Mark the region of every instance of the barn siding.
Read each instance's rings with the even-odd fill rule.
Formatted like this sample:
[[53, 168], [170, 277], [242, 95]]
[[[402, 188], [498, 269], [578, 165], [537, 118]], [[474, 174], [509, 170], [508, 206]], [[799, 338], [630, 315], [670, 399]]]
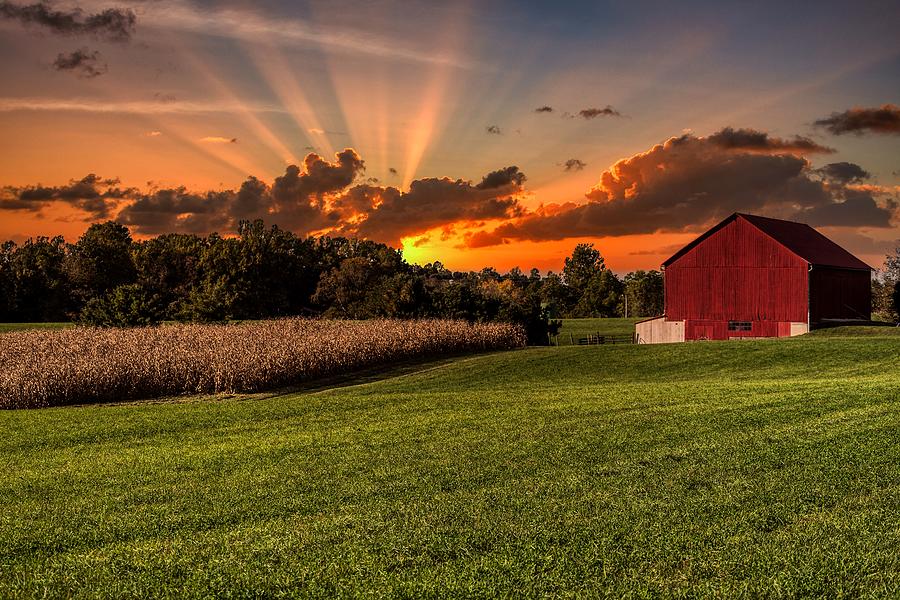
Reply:
[[742, 334], [727, 331], [727, 320], [754, 322], [754, 330], [744, 336], [774, 337], [779, 335], [778, 323], [807, 322], [808, 267], [806, 262], [744, 220], [739, 217], [718, 230], [666, 267], [664, 273], [667, 320], [686, 320], [685, 339], [723, 339]]
[[872, 307], [871, 286], [871, 274], [867, 271], [840, 269], [815, 266], [810, 274], [810, 316], [813, 323], [817, 323], [824, 319], [870, 319]]
[[724, 340], [732, 338], [769, 337], [790, 337], [790, 322], [766, 321], [752, 321], [752, 331], [728, 331], [728, 321], [712, 320], [690, 320], [685, 322], [685, 340]]

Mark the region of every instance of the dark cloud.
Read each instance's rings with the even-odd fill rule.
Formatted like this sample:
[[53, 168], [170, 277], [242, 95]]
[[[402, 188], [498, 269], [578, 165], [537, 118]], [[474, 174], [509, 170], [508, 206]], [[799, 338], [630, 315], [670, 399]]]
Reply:
[[837, 162], [828, 164], [817, 170], [822, 176], [829, 180], [840, 184], [855, 183], [861, 183], [863, 180], [871, 178], [871, 174], [858, 165], [848, 162]]
[[86, 48], [82, 48], [67, 54], [63, 53], [58, 54], [57, 58], [53, 64], [53, 68], [58, 71], [72, 72], [81, 78], [89, 79], [102, 75], [107, 72], [107, 65], [100, 62], [100, 53], [97, 51], [90, 51]]
[[252, 176], [243, 182], [231, 204], [230, 213], [234, 221], [249, 220], [266, 217], [272, 207], [272, 201], [267, 184]]
[[478, 189], [494, 189], [512, 186], [518, 188], [522, 186], [527, 179], [524, 173], [519, 170], [517, 166], [510, 166], [505, 168], [490, 172], [482, 178], [481, 182], [475, 186]]
[[539, 113], [550, 113], [554, 112], [554, 110], [551, 106], [545, 105], [535, 109], [534, 112]]
[[189, 192], [183, 187], [160, 190], [138, 197], [135, 202], [123, 209], [117, 217], [118, 221], [132, 228], [136, 233], [153, 235], [172, 232], [183, 233], [207, 233], [229, 229], [232, 225], [229, 213], [235, 199], [235, 193], [231, 191], [196, 193]]
[[885, 206], [879, 205], [875, 200], [872, 195], [864, 191], [848, 189], [841, 192], [842, 200], [837, 202], [831, 202], [806, 208], [796, 213], [792, 218], [816, 226], [867, 227], [890, 227], [891, 212], [897, 208], [896, 202], [888, 200]]
[[841, 112], [832, 113], [829, 117], [815, 121], [815, 125], [823, 128], [835, 135], [841, 135], [847, 133], [854, 133], [860, 135], [867, 132], [900, 135], [900, 105], [886, 104], [878, 108], [865, 108], [857, 107]]
[[396, 175], [398, 174], [398, 170], [396, 168], [390, 167], [388, 170], [391, 175]]
[[0, 3], [0, 18], [16, 21], [26, 26], [35, 27], [58, 35], [90, 35], [103, 40], [115, 42], [128, 42], [134, 32], [137, 20], [134, 12], [129, 9], [110, 8], [97, 13], [86, 14], [79, 8], [68, 10], [56, 10], [43, 2], [24, 5], [4, 1]]
[[574, 158], [566, 161], [563, 166], [566, 172], [577, 171], [581, 171], [588, 165], [579, 159]]
[[[353, 225], [344, 227], [345, 233], [397, 244], [401, 238], [426, 232], [431, 229], [462, 221], [476, 221], [513, 218], [523, 213], [515, 194], [521, 191], [525, 176], [514, 166], [487, 174], [477, 186], [466, 180], [443, 178], [429, 178], [412, 181], [408, 192], [403, 192], [391, 187], [378, 189], [379, 201]], [[354, 187], [349, 194], [358, 193]], [[370, 195], [374, 191], [369, 187], [367, 191]]]
[[612, 107], [608, 105], [604, 108], [588, 108], [580, 110], [578, 114], [584, 119], [589, 120], [599, 117], [603, 117], [610, 116], [617, 117], [621, 116], [621, 113]]
[[731, 127], [726, 127], [706, 138], [712, 143], [729, 150], [739, 150], [771, 153], [780, 152], [788, 152], [800, 154], [823, 153], [833, 153], [834, 149], [823, 146], [806, 137], [798, 136], [789, 139], [772, 136], [765, 132], [747, 128], [735, 129]]
[[491, 125], [486, 127], [486, 132], [489, 134], [499, 135], [502, 133], [500, 128], [496, 125]]
[[893, 252], [896, 248], [900, 248], [900, 239], [890, 240], [878, 240], [853, 230], [849, 229], [825, 228], [828, 236], [842, 246], [859, 255], [879, 255], [883, 256]]
[[[835, 181], [823, 179], [803, 156], [773, 148], [765, 152], [757, 145], [751, 149], [732, 148], [723, 153], [721, 136], [697, 137], [689, 134], [671, 139], [644, 152], [619, 161], [601, 175], [600, 182], [586, 194], [587, 202], [545, 205], [495, 228], [488, 235], [470, 238], [482, 245], [490, 240], [556, 240], [574, 237], [593, 237], [700, 230], [734, 212], [754, 212], [777, 217], [806, 220], [818, 225], [887, 227], [897, 207], [892, 200], [876, 202], [867, 190], [857, 190]], [[766, 137], [770, 146], [774, 138]]]
[[125, 200], [133, 198], [138, 192], [132, 188], [120, 188], [118, 179], [104, 179], [94, 174], [90, 174], [79, 180], [71, 180], [67, 185], [50, 187], [40, 185], [21, 187], [8, 186], [0, 190], [0, 210], [19, 210], [33, 212], [38, 212], [50, 204], [56, 202], [63, 202], [87, 213], [86, 221], [109, 218], [113, 210]]

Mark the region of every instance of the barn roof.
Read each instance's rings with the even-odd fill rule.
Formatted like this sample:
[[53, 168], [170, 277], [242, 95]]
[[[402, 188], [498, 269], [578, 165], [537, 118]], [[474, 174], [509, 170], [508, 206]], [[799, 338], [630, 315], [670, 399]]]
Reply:
[[688, 244], [663, 263], [666, 267], [714, 233], [735, 219], [742, 218], [804, 260], [812, 265], [863, 270], [871, 270], [871, 267], [809, 225], [801, 223], [736, 212]]

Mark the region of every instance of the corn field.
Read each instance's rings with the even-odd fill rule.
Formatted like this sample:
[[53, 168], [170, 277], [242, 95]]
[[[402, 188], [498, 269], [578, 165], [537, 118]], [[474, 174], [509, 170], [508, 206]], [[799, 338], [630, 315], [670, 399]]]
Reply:
[[519, 326], [497, 323], [472, 324], [449, 320], [408, 320], [331, 321], [294, 318], [278, 320], [215, 325], [184, 324], [145, 328], [102, 329], [82, 327], [51, 331], [23, 331], [0, 335], [0, 408], [30, 408], [82, 403], [107, 402], [200, 393], [251, 392], [273, 389], [364, 368], [413, 358], [441, 356], [465, 352], [513, 348], [525, 345], [525, 333]]

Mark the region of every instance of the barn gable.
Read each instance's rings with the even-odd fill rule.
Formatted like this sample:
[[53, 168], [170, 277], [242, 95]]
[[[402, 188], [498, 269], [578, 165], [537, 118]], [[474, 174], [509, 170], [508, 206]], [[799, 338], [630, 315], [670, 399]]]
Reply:
[[664, 265], [666, 317], [671, 320], [735, 321], [802, 322], [807, 321], [807, 262], [744, 219], [731, 217], [687, 246]]
[[871, 271], [871, 267], [843, 248], [807, 224], [741, 213], [734, 213], [712, 228], [688, 244], [663, 263], [664, 268], [677, 261], [734, 221], [745, 221], [751, 224], [758, 230], [810, 265]]

